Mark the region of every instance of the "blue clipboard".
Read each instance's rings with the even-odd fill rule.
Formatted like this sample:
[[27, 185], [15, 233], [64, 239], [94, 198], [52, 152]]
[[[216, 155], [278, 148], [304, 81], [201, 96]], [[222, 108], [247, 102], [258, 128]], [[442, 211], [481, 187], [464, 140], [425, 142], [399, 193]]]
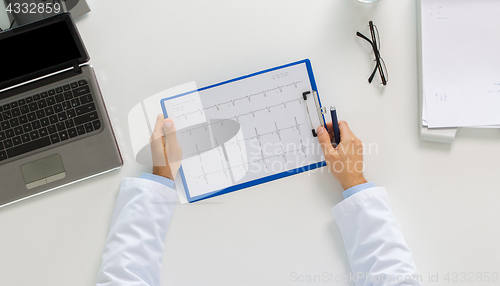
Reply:
[[[326, 166], [325, 160], [298, 168], [274, 174], [268, 176], [238, 184], [206, 194], [195, 196], [191, 196], [182, 165], [180, 168], [179, 171], [185, 190], [187, 201], [191, 203], [213, 197], [225, 194], [257, 185], [307, 171]], [[216, 84], [197, 89], [161, 100], [160, 102], [165, 118], [169, 118], [165, 106], [165, 102], [179, 97], [224, 85], [266, 73], [282, 69], [296, 65], [305, 64], [309, 78], [312, 91], [310, 95], [315, 97], [316, 105], [318, 109], [318, 114], [322, 119], [322, 125], [326, 127], [326, 121], [324, 115], [326, 112], [322, 106], [314, 76], [311, 63], [309, 59], [303, 60], [276, 67], [258, 72], [236, 78]], [[315, 132], [313, 128], [313, 133], [315, 137]], [[304, 94], [304, 100], [306, 95]]]

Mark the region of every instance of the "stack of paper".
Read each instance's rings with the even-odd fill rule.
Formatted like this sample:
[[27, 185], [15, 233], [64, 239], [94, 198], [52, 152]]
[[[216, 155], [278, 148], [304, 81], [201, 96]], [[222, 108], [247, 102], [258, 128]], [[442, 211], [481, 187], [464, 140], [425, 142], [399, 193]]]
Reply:
[[500, 127], [500, 37], [498, 37], [498, 27], [500, 27], [500, 1], [492, 0], [421, 0], [422, 32], [422, 52], [423, 100], [422, 124], [431, 128], [458, 127]]

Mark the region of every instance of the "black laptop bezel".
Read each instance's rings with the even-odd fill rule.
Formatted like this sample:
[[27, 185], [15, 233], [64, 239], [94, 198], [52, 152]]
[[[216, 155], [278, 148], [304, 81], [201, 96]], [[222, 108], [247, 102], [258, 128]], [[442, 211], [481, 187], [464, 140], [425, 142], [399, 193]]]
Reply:
[[2, 90], [16, 85], [21, 83], [35, 79], [66, 69], [88, 62], [90, 57], [84, 45], [81, 37], [72, 18], [70, 13], [63, 13], [28, 24], [6, 31], [0, 32], [0, 41], [7, 38], [36, 29], [59, 22], [66, 22], [66, 23], [82, 57], [54, 66], [32, 73], [0, 83], [0, 90]]

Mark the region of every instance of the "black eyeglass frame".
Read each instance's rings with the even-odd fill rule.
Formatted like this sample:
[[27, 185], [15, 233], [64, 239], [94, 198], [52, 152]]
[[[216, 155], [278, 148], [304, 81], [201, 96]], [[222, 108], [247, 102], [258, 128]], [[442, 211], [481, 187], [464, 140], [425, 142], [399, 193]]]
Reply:
[[369, 84], [370, 83], [372, 82], [378, 68], [381, 78], [383, 86], [387, 85], [388, 80], [385, 75], [383, 70], [381, 61], [383, 61], [384, 60], [380, 57], [380, 53], [378, 48], [377, 47], [377, 40], [375, 34], [375, 29], [377, 29], [377, 33], [378, 35], [378, 30], [376, 26], [374, 25], [372, 21], [369, 21], [369, 24], [371, 36], [371, 40], [359, 32], [359, 31], [355, 34], [359, 37], [360, 37], [369, 42], [373, 49], [373, 51], [375, 55], [376, 61], [376, 65], [373, 71], [368, 80]]

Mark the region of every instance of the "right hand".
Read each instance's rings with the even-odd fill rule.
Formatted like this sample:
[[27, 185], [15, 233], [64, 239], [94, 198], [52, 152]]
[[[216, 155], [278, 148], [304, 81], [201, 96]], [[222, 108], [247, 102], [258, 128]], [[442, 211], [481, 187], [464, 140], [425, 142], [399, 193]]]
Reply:
[[[367, 182], [364, 177], [363, 172], [364, 168], [363, 161], [363, 146], [361, 141], [352, 132], [345, 121], [339, 121], [340, 137], [340, 144], [334, 149], [330, 141], [333, 139], [333, 134], [327, 132], [323, 126], [319, 127], [317, 131], [319, 141], [321, 145], [327, 165], [329, 170], [340, 183], [345, 190], [357, 185], [362, 184]], [[327, 125], [328, 130], [333, 130], [331, 121]]]

